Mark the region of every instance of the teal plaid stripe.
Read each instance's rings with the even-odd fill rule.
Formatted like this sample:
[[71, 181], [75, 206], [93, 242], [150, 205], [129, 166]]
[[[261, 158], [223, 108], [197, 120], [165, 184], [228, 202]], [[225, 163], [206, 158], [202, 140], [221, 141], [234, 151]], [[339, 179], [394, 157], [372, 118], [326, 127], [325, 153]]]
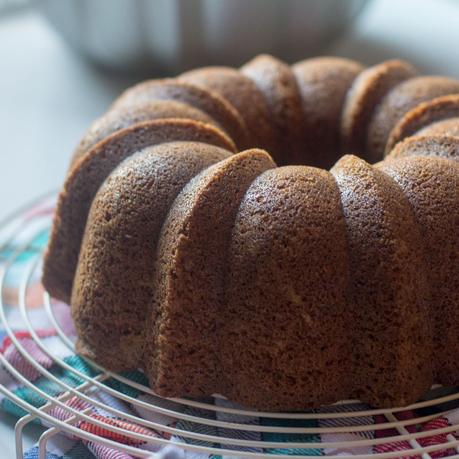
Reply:
[[[272, 442], [320, 442], [320, 435], [300, 434], [289, 434], [279, 433], [263, 432], [262, 437], [263, 441]], [[264, 426], [291, 427], [317, 427], [317, 422], [310, 420], [306, 420], [284, 419], [285, 420], [266, 418], [260, 418], [260, 424]], [[296, 455], [302, 455], [319, 456], [323, 454], [320, 449], [300, 448], [296, 449], [276, 448], [268, 448], [264, 451], [269, 454]]]

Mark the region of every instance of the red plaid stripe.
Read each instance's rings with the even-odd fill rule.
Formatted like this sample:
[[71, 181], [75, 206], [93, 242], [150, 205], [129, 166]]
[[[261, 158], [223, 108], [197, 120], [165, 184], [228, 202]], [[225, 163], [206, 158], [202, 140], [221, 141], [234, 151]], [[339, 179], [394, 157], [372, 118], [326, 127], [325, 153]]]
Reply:
[[[428, 437], [420, 438], [419, 442], [422, 446], [426, 447], [430, 446], [443, 444], [448, 442], [447, 436], [446, 432]], [[440, 417], [430, 421], [422, 426], [422, 431], [426, 432], [437, 429], [448, 427], [450, 425], [448, 420], [444, 417]], [[455, 453], [454, 449], [448, 448], [446, 449], [437, 451], [430, 453], [431, 457], [435, 459], [449, 456]]]
[[[412, 446], [406, 441], [399, 441], [374, 446], [374, 453], [383, 453], [399, 451], [400, 452], [406, 451], [412, 449]], [[449, 434], [441, 433], [427, 437], [419, 438], [417, 440], [421, 447], [426, 447], [443, 444], [448, 442], [447, 435]], [[420, 431], [427, 432], [447, 427], [450, 425], [447, 419], [443, 417], [439, 417], [428, 422], [421, 426]], [[432, 458], [436, 459], [450, 456], [455, 454], [454, 449], [447, 448], [429, 453]], [[416, 459], [420, 459], [420, 455], [401, 455], [400, 458]], [[390, 430], [382, 431], [386, 434], [395, 435], [398, 433], [393, 429], [388, 429]], [[411, 432], [415, 431], [412, 426], [409, 430]], [[379, 435], [381, 438], [387, 435]]]
[[[79, 428], [83, 430], [94, 434], [101, 437], [107, 438], [120, 443], [136, 446], [144, 444], [146, 443], [141, 440], [137, 440], [125, 435], [113, 432], [98, 425], [95, 425], [87, 421], [83, 421], [79, 424]], [[152, 437], [159, 437], [159, 435], [155, 432], [133, 423], [128, 422], [113, 418], [109, 418], [95, 414], [90, 414], [91, 417], [112, 426], [123, 429], [127, 431]]]
[[[46, 330], [40, 329], [35, 332], [40, 338], [44, 338], [56, 335], [56, 331], [49, 329]], [[18, 340], [29, 339], [33, 339], [30, 333], [26, 331], [15, 331], [14, 335]], [[12, 341], [9, 336], [5, 336], [3, 340], [1, 345], [0, 352], [4, 353], [7, 348], [12, 345]]]

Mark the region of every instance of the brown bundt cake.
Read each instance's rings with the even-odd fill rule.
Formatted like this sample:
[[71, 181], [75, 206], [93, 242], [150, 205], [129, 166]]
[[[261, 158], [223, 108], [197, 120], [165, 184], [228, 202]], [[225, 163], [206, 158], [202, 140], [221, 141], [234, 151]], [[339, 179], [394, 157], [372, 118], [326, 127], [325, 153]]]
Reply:
[[435, 384], [459, 384], [459, 140], [459, 82], [445, 77], [422, 76], [408, 63], [394, 59], [366, 69], [358, 62], [325, 56], [289, 65], [269, 56], [259, 56], [238, 70], [224, 67], [199, 68], [173, 79], [147, 81], [130, 88], [117, 99], [106, 115], [94, 123], [77, 147], [58, 204], [43, 270], [43, 283], [51, 295], [70, 304], [78, 335], [78, 351], [114, 371], [139, 368], [145, 372], [154, 391], [163, 396], [202, 397], [217, 393], [256, 409], [299, 410], [354, 397], [377, 407], [410, 404]]

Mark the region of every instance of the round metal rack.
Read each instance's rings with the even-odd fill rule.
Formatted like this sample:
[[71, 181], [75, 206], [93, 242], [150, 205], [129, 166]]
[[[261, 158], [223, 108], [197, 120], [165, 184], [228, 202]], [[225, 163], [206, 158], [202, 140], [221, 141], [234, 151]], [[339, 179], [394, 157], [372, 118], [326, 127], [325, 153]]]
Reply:
[[[260, 412], [235, 406], [218, 396], [206, 401], [161, 398], [150, 389], [139, 372], [115, 374], [89, 360], [75, 355], [73, 334], [63, 326], [59, 311], [66, 307], [49, 297], [45, 290], [40, 294], [41, 304], [31, 303], [30, 291], [39, 285], [43, 249], [50, 228], [54, 196], [47, 196], [0, 224], [0, 318], [6, 341], [15, 352], [17, 364], [2, 351], [0, 357], [1, 370], [30, 395], [27, 400], [8, 384], [0, 384], [0, 393], [26, 415], [18, 420], [15, 429], [16, 455], [23, 458], [23, 431], [29, 423], [38, 421], [46, 428], [38, 440], [38, 457], [45, 458], [49, 442], [59, 435], [82, 440], [97, 458], [101, 450], [117, 452], [103, 457], [123, 458], [138, 457], [168, 457], [172, 454], [195, 458], [216, 457], [281, 458], [288, 456], [307, 457], [321, 455], [336, 459], [344, 457], [365, 458], [371, 456], [382, 458], [416, 457], [424, 459], [442, 457], [459, 458], [459, 389], [433, 388], [426, 398], [411, 406], [388, 409], [374, 409], [354, 400], [346, 401], [324, 408], [301, 413]], [[62, 356], [62, 348], [70, 356], [78, 359], [79, 365], [72, 364], [69, 359]], [[47, 384], [57, 388], [57, 395], [48, 395]], [[12, 276], [17, 282], [17, 289], [11, 289], [8, 282]], [[17, 331], [28, 336], [27, 346]], [[31, 404], [30, 393], [39, 402]], [[15, 309], [14, 324], [11, 318], [11, 309]], [[49, 344], [50, 329], [54, 345]], [[43, 322], [48, 332], [43, 333]], [[440, 424], [439, 419], [449, 421]], [[60, 350], [56, 353], [56, 342]]]

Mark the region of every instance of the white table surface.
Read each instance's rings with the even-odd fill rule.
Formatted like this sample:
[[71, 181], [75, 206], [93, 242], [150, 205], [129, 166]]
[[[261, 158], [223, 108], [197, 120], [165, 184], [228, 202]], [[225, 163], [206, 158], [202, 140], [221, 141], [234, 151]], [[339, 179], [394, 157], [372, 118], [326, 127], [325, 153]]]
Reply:
[[[68, 48], [37, 13], [32, 11], [0, 17], [0, 132], [2, 140], [0, 147], [0, 218], [6, 216], [17, 207], [50, 190], [58, 188], [63, 179], [72, 149], [90, 121], [101, 114], [120, 90], [130, 83], [129, 79], [104, 74], [85, 63]], [[328, 53], [354, 58], [370, 64], [394, 57], [407, 58], [426, 73], [436, 73], [459, 77], [459, 0], [374, 0], [359, 18], [353, 30], [329, 49]], [[0, 457], [6, 459], [14, 457], [13, 417], [0, 413]], [[35, 429], [26, 439], [28, 444], [38, 437]]]

